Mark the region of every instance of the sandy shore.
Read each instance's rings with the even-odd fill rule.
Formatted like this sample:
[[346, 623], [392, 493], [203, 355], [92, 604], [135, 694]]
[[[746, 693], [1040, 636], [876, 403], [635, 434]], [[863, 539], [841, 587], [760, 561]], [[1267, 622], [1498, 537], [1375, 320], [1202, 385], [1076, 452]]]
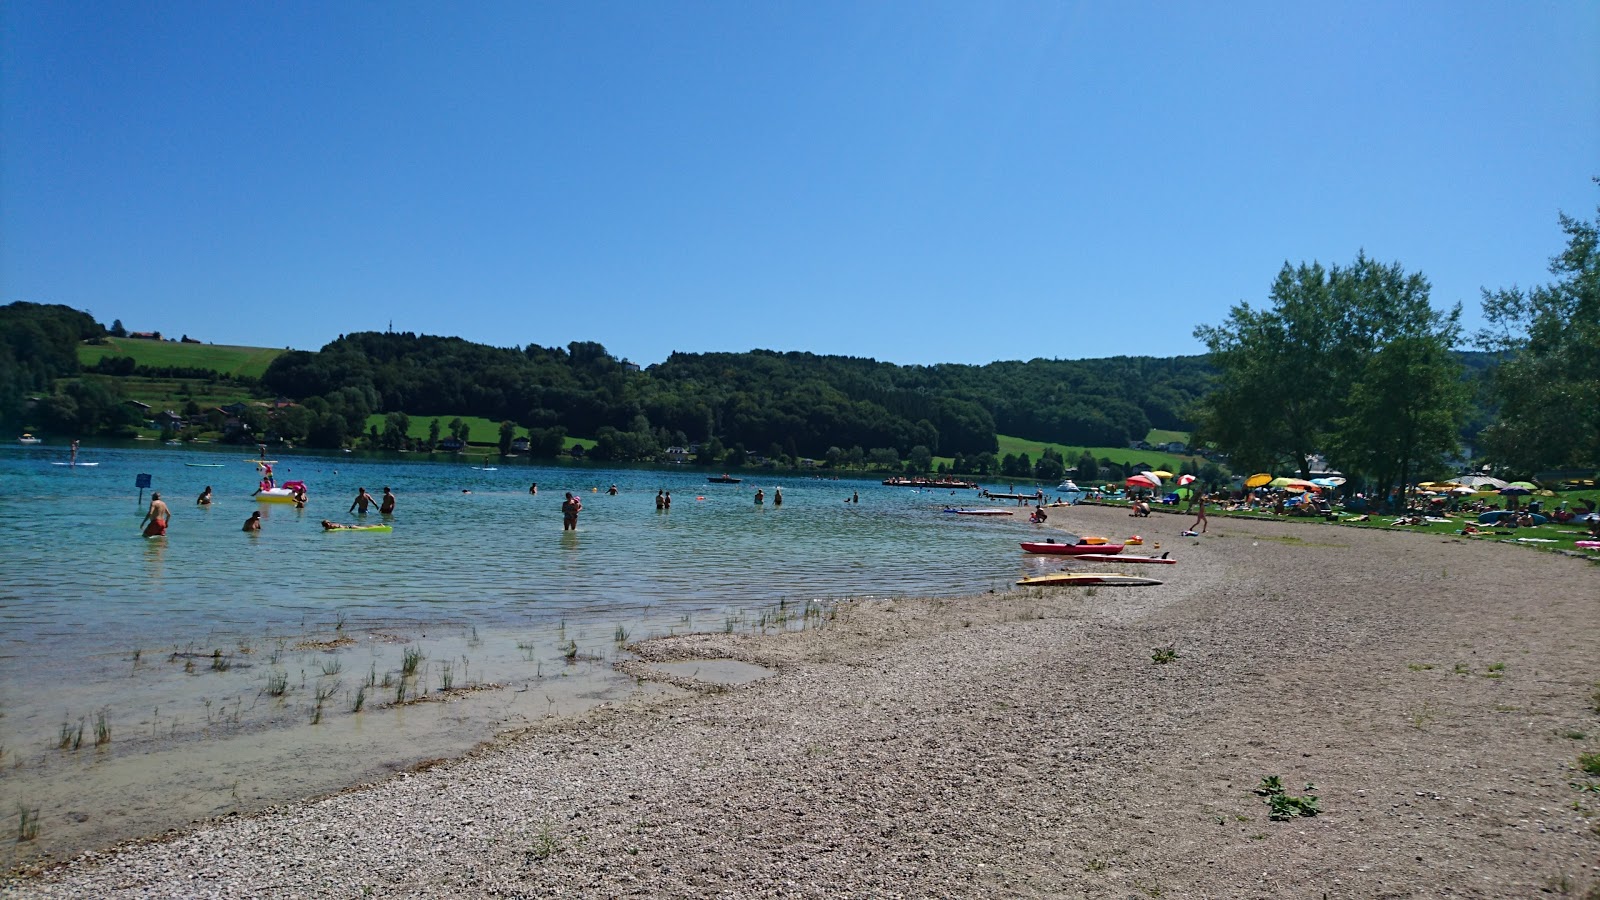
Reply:
[[[1178, 539], [1187, 517], [1134, 522], [1116, 510], [1079, 508], [1052, 515], [1052, 526], [1121, 537], [1134, 527], [1182, 561], [1144, 573], [1167, 581], [1162, 587], [1040, 590], [957, 599], [854, 603], [802, 633], [776, 637], [706, 635], [648, 641], [637, 648], [645, 659], [734, 658], [776, 670], [769, 679], [667, 701], [610, 708], [524, 733], [467, 758], [327, 798], [201, 825], [181, 836], [95, 855], [5, 887], [6, 896], [75, 897], [801, 896], [854, 897], [1513, 897], [1600, 892], [1600, 794], [1579, 791], [1578, 754], [1600, 750], [1600, 567], [1512, 546], [1319, 525], [1216, 519], [1204, 539]], [[1273, 822], [1253, 787], [1274, 774], [1296, 795], [1315, 782], [1321, 815]], [[1171, 645], [1178, 658], [1156, 665], [1151, 650]]]

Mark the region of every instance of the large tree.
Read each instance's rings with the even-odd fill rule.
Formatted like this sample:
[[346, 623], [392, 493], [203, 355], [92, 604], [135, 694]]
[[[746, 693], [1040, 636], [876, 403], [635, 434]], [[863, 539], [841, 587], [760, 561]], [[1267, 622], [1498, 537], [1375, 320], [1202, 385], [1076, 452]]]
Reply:
[[1398, 263], [1383, 265], [1362, 254], [1348, 267], [1284, 263], [1272, 285], [1267, 309], [1255, 309], [1247, 301], [1232, 308], [1225, 324], [1199, 326], [1194, 333], [1206, 345], [1218, 374], [1213, 392], [1198, 405], [1200, 436], [1231, 455], [1236, 470], [1274, 470], [1286, 463], [1309, 478], [1311, 456], [1329, 449], [1331, 432], [1347, 410], [1351, 394], [1375, 352], [1395, 338], [1438, 334], [1448, 321], [1429, 305], [1429, 283], [1418, 273], [1406, 273]]
[[1491, 377], [1491, 389], [1501, 417], [1481, 434], [1489, 459], [1521, 474], [1545, 468], [1600, 469], [1600, 213], [1593, 223], [1561, 215], [1559, 222], [1569, 241], [1565, 251], [1550, 261], [1556, 282], [1524, 291], [1515, 287], [1483, 293], [1484, 315], [1489, 324], [1478, 336], [1483, 348], [1506, 355]]
[[1460, 364], [1450, 349], [1460, 330], [1452, 314], [1436, 333], [1399, 336], [1378, 349], [1366, 362], [1329, 437], [1328, 451], [1346, 473], [1364, 475], [1382, 496], [1392, 487], [1404, 487], [1420, 473], [1440, 467], [1447, 455], [1457, 450], [1459, 429], [1470, 397]]

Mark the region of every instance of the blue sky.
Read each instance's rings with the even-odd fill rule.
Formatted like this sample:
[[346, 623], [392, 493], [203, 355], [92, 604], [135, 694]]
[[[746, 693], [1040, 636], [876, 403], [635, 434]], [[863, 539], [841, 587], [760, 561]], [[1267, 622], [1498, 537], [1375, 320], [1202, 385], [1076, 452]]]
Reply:
[[127, 325], [216, 342], [315, 349], [343, 332], [393, 328], [509, 346], [591, 340], [646, 366], [676, 351], [807, 350], [917, 364], [1200, 352], [1191, 332], [1243, 299], [1259, 304], [1283, 261], [1351, 262], [1359, 251], [1429, 277], [1436, 306], [1462, 302], [1469, 327], [1479, 321], [1478, 289], [1539, 283], [1563, 242], [1557, 212], [1593, 218], [1600, 191], [1600, 3], [1171, 4], [946, 2], [220, 3], [8, 0], [0, 19], [0, 299], [63, 303]]

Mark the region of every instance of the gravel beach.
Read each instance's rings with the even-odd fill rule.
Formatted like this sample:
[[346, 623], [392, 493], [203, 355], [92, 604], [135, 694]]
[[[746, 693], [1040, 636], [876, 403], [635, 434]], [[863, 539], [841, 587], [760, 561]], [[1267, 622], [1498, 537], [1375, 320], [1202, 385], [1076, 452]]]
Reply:
[[[851, 602], [786, 636], [696, 635], [643, 641], [627, 671], [651, 678], [650, 660], [736, 659], [772, 670], [768, 678], [733, 687], [671, 676], [689, 695], [616, 706], [511, 735], [472, 755], [363, 787], [110, 850], [7, 882], [0, 894], [17, 897], [1230, 897], [1600, 897], [1600, 793], [1585, 792], [1577, 756], [1600, 749], [1600, 566], [1519, 547], [1390, 531], [1216, 518], [1203, 538], [1178, 538], [1188, 516], [1130, 520], [1120, 509], [1078, 507], [1051, 515], [1052, 527], [1119, 538], [1135, 531], [1181, 560], [1176, 566], [1103, 565], [1164, 580], [1159, 587], [1033, 589], [955, 599]], [[1321, 814], [1274, 822], [1256, 788], [1266, 775], [1280, 776], [1288, 794], [1318, 796]], [[1171, 646], [1177, 657], [1157, 664], [1152, 651]]]

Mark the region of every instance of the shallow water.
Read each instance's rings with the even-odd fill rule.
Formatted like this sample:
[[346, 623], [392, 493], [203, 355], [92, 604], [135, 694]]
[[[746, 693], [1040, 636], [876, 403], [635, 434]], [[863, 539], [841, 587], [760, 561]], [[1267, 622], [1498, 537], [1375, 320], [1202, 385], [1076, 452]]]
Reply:
[[[736, 485], [709, 484], [702, 469], [606, 469], [499, 463], [493, 472], [462, 463], [282, 454], [277, 480], [305, 480], [311, 495], [306, 510], [252, 500], [258, 473], [244, 448], [85, 449], [80, 467], [58, 466], [65, 453], [48, 446], [0, 449], [0, 811], [39, 809], [40, 834], [10, 858], [77, 849], [211, 815], [327, 790], [428, 757], [459, 752], [507, 728], [647, 690], [610, 669], [624, 641], [673, 631], [794, 628], [822, 623], [829, 601], [868, 596], [952, 596], [1003, 588], [1039, 561], [1023, 559], [1016, 542], [1036, 532], [1024, 518], [971, 518], [944, 514], [946, 505], [979, 505], [976, 493], [886, 488], [875, 482], [757, 476]], [[137, 529], [150, 495], [134, 486], [144, 472], [174, 511], [168, 537], [144, 540]], [[358, 486], [378, 495], [387, 484], [400, 499], [392, 517], [347, 513]], [[585, 504], [577, 532], [561, 531], [559, 506], [569, 489]], [[323, 520], [393, 524], [391, 533], [323, 532]], [[240, 528], [257, 508], [265, 521], [258, 534]], [[671, 511], [656, 511], [655, 493], [672, 492]], [[194, 506], [206, 484], [215, 490], [211, 507]], [[414, 673], [404, 674], [407, 652], [421, 657]]]

